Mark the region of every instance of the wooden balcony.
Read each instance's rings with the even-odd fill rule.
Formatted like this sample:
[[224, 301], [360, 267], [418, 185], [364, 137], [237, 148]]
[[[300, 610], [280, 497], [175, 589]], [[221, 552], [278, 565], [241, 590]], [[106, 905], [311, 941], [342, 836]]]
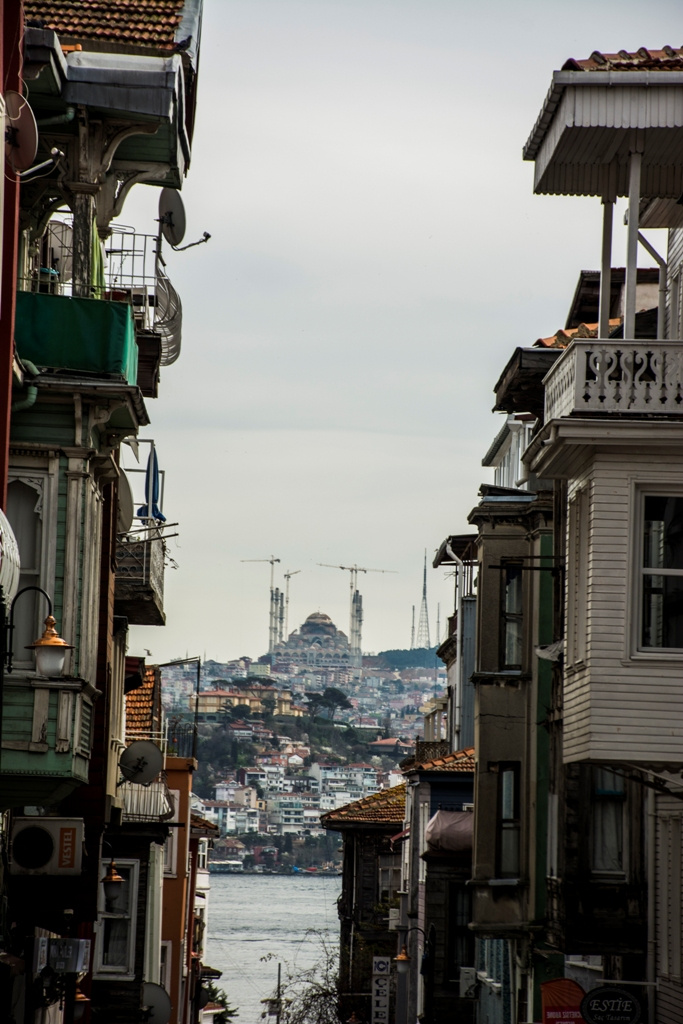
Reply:
[[574, 341], [556, 362], [545, 377], [545, 422], [569, 416], [622, 415], [641, 417], [664, 416], [683, 416], [683, 341], [647, 340], [602, 340], [587, 339]]
[[15, 673], [5, 676], [4, 687], [1, 760], [0, 765], [0, 809], [27, 805], [48, 806], [62, 800], [76, 787], [87, 782], [90, 756], [94, 688], [83, 680], [75, 678], [47, 679]]
[[165, 543], [162, 537], [152, 537], [143, 539], [124, 539], [117, 544], [115, 592], [115, 614], [125, 616], [131, 625], [164, 625], [163, 594], [165, 550]]

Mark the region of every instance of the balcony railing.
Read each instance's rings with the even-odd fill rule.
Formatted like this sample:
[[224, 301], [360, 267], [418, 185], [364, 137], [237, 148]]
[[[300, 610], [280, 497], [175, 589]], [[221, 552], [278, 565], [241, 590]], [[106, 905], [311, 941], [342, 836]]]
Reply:
[[683, 414], [683, 341], [623, 340], [588, 340], [573, 341], [545, 377], [545, 421], [573, 415], [615, 413], [641, 416]]
[[125, 615], [131, 624], [140, 625], [165, 625], [165, 615], [163, 609], [163, 595], [165, 552], [165, 540], [161, 537], [149, 537], [137, 540], [134, 534], [131, 539], [123, 538], [117, 545], [116, 565], [115, 600], [118, 614]]
[[119, 788], [119, 792], [124, 801], [123, 820], [130, 822], [161, 822], [170, 820], [174, 815], [175, 811], [173, 798], [168, 788], [166, 774], [162, 771], [158, 779], [146, 786], [126, 781], [122, 782]]

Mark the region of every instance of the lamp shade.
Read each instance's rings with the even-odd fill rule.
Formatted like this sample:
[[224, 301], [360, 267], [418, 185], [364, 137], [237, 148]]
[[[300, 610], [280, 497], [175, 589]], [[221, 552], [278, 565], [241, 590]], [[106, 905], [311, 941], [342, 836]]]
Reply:
[[74, 648], [60, 637], [55, 628], [56, 620], [50, 614], [45, 621], [45, 630], [40, 638], [26, 648], [35, 650], [36, 668], [38, 674], [48, 677], [57, 677], [62, 675], [67, 651]]
[[398, 974], [404, 975], [408, 973], [410, 963], [412, 958], [408, 954], [405, 943], [404, 942], [400, 953], [392, 960], [396, 965], [396, 969]]
[[101, 880], [103, 887], [106, 903], [114, 903], [118, 897], [121, 886], [124, 882], [124, 878], [118, 873], [114, 860], [112, 858], [105, 875]]

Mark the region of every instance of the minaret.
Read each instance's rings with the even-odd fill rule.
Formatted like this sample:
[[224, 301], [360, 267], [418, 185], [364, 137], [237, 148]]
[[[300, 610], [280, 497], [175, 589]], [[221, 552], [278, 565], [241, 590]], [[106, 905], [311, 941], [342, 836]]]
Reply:
[[430, 638], [427, 602], [426, 549], [424, 559], [423, 582], [423, 588], [416, 644], [417, 648], [423, 648], [428, 649], [431, 647]]

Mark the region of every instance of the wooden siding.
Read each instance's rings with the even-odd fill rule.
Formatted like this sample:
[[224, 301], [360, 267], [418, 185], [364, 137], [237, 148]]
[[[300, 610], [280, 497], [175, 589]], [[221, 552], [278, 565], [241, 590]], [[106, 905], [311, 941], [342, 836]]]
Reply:
[[[564, 761], [627, 761], [651, 763], [673, 763], [683, 761], [683, 692], [680, 685], [683, 656], [635, 651], [638, 627], [637, 573], [634, 566], [638, 520], [638, 488], [663, 490], [683, 488], [683, 473], [671, 459], [658, 464], [656, 456], [642, 447], [642, 451], [599, 453], [569, 482], [569, 502], [582, 488], [588, 492], [588, 554], [585, 595], [586, 641], [584, 663], [566, 667], [564, 685]], [[569, 565], [573, 556], [571, 549], [568, 553]]]

